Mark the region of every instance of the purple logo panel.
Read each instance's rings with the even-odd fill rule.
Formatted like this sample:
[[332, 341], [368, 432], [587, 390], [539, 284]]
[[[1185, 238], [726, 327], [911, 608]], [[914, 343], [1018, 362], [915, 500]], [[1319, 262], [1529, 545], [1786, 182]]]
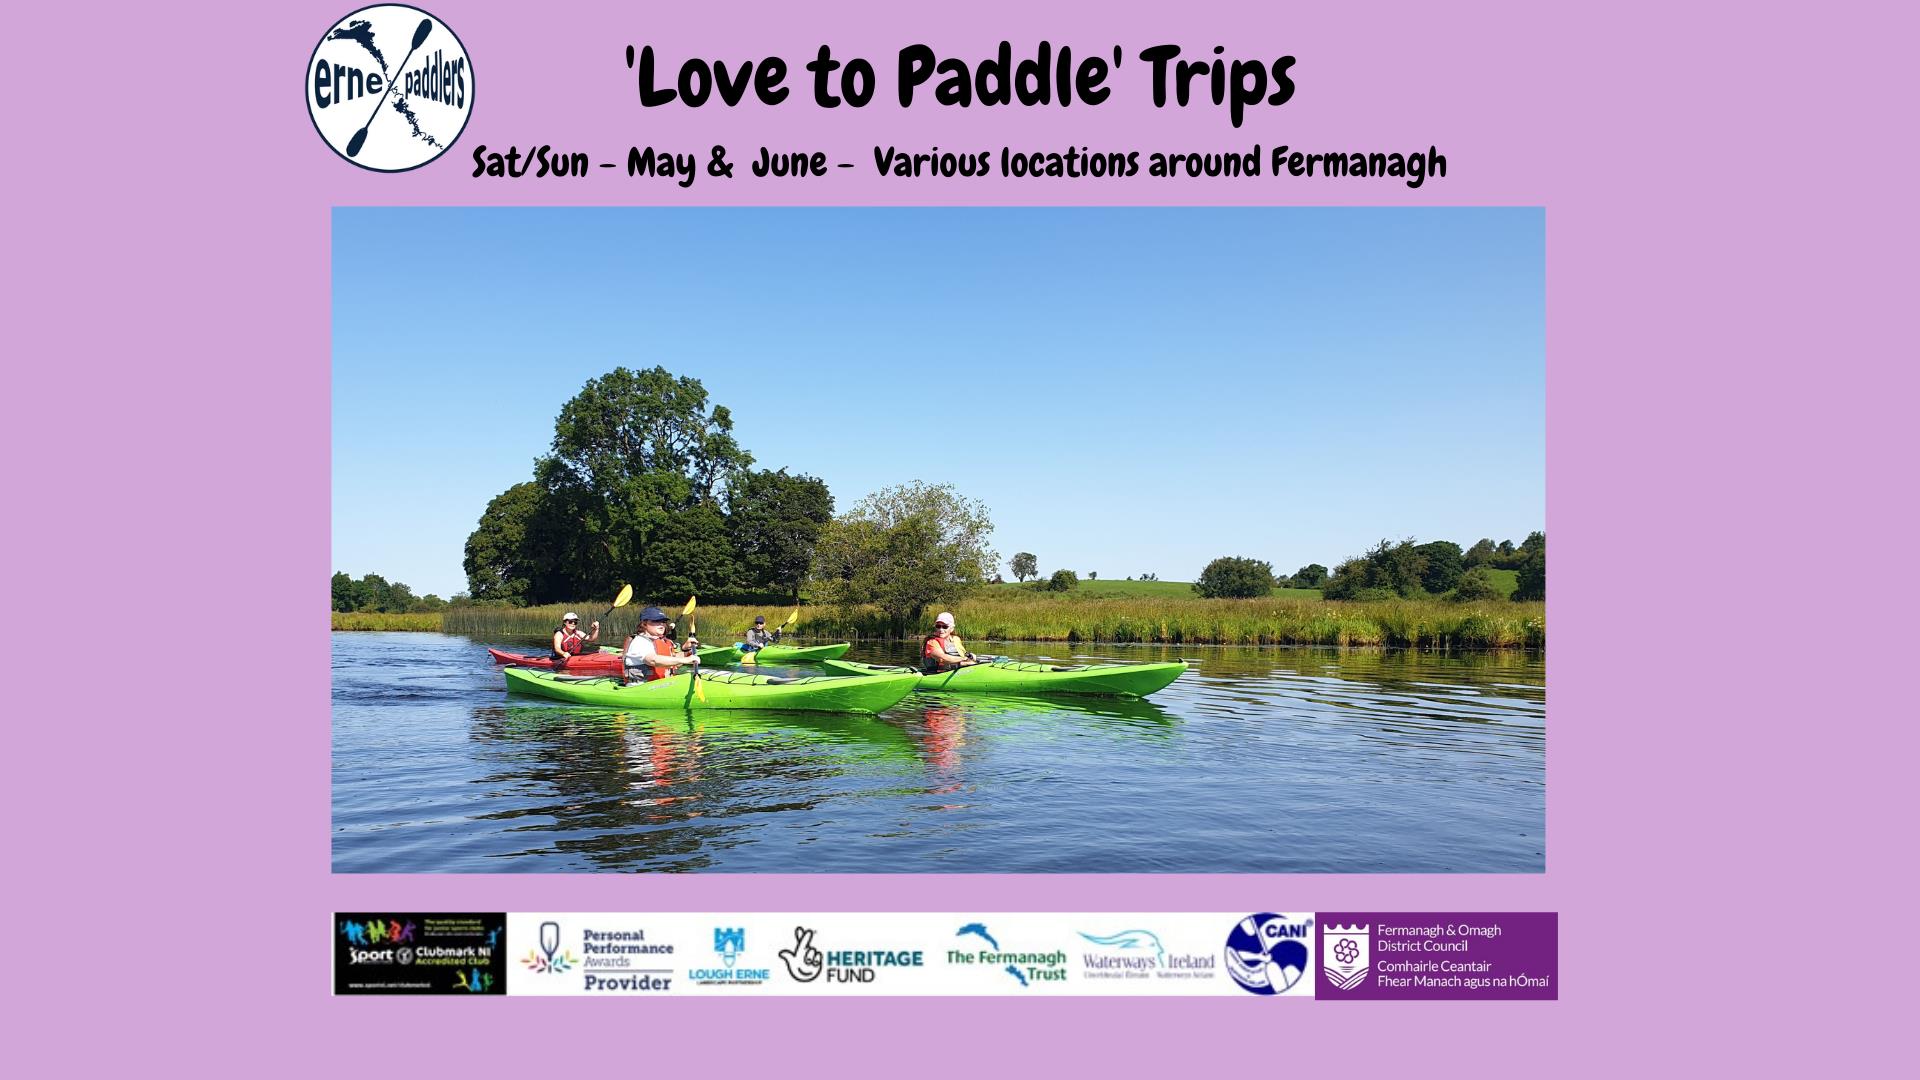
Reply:
[[1445, 913], [1317, 912], [1315, 955], [1320, 966], [1316, 996], [1322, 1000], [1558, 1000], [1557, 912], [1464, 912]]

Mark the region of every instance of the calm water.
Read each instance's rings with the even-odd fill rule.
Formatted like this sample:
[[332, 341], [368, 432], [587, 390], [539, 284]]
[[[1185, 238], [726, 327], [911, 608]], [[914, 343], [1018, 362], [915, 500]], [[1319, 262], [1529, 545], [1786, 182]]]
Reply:
[[[644, 715], [510, 696], [481, 644], [446, 634], [334, 633], [333, 652], [333, 867], [340, 872], [677, 871], [807, 872], [1537, 872], [1544, 869], [1545, 663], [1537, 656], [1242, 648], [996, 645], [993, 650], [1027, 658], [1198, 659], [1196, 669], [1148, 701], [917, 694], [878, 718], [757, 712]], [[849, 658], [888, 661], [904, 656], [895, 646], [858, 645]]]

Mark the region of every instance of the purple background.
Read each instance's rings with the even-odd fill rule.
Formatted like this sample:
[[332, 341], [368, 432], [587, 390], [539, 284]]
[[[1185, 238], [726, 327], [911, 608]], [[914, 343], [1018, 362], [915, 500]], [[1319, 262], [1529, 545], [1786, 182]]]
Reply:
[[[1784, 1071], [1870, 1059], [1894, 964], [1851, 958], [1844, 986], [1779, 960], [1784, 916], [1806, 918], [1840, 895], [1873, 928], [1892, 859], [1871, 826], [1911, 816], [1873, 719], [1912, 716], [1912, 702], [1876, 678], [1821, 677], [1824, 645], [1887, 667], [1898, 599], [1852, 614], [1841, 591], [1768, 589], [1852, 539], [1906, 535], [1880, 470], [1911, 460], [1912, 344], [1883, 313], [1912, 306], [1904, 137], [1913, 6], [1795, 19], [1758, 8], [1628, 4], [1559, 9], [1533, 4], [1183, 5], [1127, 17], [995, 2], [908, 15], [903, 5], [753, 11], [602, 3], [428, 5], [453, 24], [475, 61], [476, 113], [448, 159], [403, 176], [364, 174], [334, 156], [303, 116], [298, 79], [318, 36], [353, 3], [31, 6], [11, 13], [8, 414], [4, 437], [14, 471], [9, 644], [43, 660], [56, 626], [115, 650], [112, 664], [10, 687], [9, 900], [33, 965], [12, 970], [27, 1071], [79, 1071], [170, 1059], [214, 1074], [268, 1061], [290, 1075], [363, 1068], [429, 1075], [480, 1062], [528, 1076], [619, 1059], [647, 1069], [783, 1061], [785, 1069], [974, 1074], [989, 1056], [1038, 1067], [1237, 1068], [1281, 1032], [1288, 1067], [1348, 1068], [1355, 1039], [1450, 1047], [1426, 1073], [1518, 1062], [1610, 1070], [1655, 1060], [1671, 1072], [1746, 1060]], [[328, 520], [329, 207], [337, 204], [632, 203], [1292, 203], [1545, 205], [1548, 216], [1548, 445], [1554, 574], [1548, 872], [1531, 876], [1121, 877], [332, 876], [329, 871]], [[423, 1001], [331, 1000], [324, 937], [332, 910], [921, 909], [1559, 910], [1566, 997], [1551, 1005], [1283, 1006], [1247, 1001]], [[1133, 52], [1161, 41], [1299, 58], [1296, 100], [1231, 131], [1220, 109], [1151, 110], [1137, 62], [1118, 72], [1116, 97], [1097, 109], [777, 108], [639, 110], [620, 53], [651, 41], [666, 57], [781, 54], [796, 65], [822, 40], [881, 62], [913, 40], [976, 58], [1003, 36]], [[582, 184], [468, 180], [474, 145], [541, 142], [608, 155], [631, 142], [751, 148], [764, 138], [866, 159], [871, 144], [1224, 149], [1251, 143], [1371, 148], [1441, 146], [1451, 175], [1414, 193], [1392, 182], [882, 182], [858, 168], [805, 184], [633, 185], [612, 169]], [[238, 641], [273, 662], [233, 666], [226, 694], [178, 686], [164, 648]], [[1670, 942], [1687, 950], [1656, 971], [1625, 947]], [[1891, 569], [1858, 580], [1898, 590], [1910, 575]]]
[[[1558, 915], [1551, 912], [1325, 912], [1315, 912], [1313, 963], [1317, 974], [1325, 954], [1325, 934], [1330, 926], [1366, 926], [1370, 929], [1369, 974], [1354, 989], [1342, 991], [1322, 975], [1314, 993], [1322, 1000], [1553, 1000], [1559, 996], [1561, 985], [1558, 960]], [[1385, 987], [1379, 981], [1381, 962], [1425, 961], [1488, 962], [1494, 966], [1485, 972], [1390, 972], [1394, 978], [1493, 978], [1522, 975], [1550, 980], [1545, 987]], [[1468, 936], [1402, 937], [1391, 939], [1416, 945], [1429, 940], [1441, 944], [1467, 943], [1466, 952], [1382, 951], [1382, 927], [1423, 928], [1446, 925], [1501, 928], [1499, 937]]]

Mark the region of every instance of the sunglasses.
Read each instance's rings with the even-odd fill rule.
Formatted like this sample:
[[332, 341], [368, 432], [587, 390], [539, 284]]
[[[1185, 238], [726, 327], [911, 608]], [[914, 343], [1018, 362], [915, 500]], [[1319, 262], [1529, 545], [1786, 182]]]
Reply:
[[934, 625], [936, 629], [949, 629], [951, 625], [941, 622], [936, 622]]

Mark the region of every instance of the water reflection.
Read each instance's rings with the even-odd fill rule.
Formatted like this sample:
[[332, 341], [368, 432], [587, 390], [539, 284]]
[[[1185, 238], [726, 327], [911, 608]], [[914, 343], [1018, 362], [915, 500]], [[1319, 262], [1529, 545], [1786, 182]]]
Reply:
[[[918, 693], [879, 717], [751, 711], [637, 713], [506, 696], [499, 672], [477, 643], [442, 635], [334, 635], [334, 867], [341, 871], [531, 870], [932, 871], [1536, 872], [1544, 867], [1545, 666], [1538, 655], [992, 644], [994, 653], [1071, 662], [1194, 660], [1194, 669], [1150, 700]], [[902, 648], [859, 646], [852, 655], [878, 664], [910, 658]], [[780, 665], [767, 674], [819, 675], [816, 667]]]

